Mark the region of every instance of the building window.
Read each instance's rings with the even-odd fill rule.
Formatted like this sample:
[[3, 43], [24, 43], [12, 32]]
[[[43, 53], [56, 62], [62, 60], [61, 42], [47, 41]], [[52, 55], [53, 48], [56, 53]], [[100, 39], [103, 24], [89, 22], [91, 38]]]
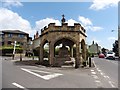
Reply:
[[23, 38], [25, 36], [23, 34], [19, 34], [18, 37]]
[[12, 34], [8, 34], [8, 37], [12, 37]]

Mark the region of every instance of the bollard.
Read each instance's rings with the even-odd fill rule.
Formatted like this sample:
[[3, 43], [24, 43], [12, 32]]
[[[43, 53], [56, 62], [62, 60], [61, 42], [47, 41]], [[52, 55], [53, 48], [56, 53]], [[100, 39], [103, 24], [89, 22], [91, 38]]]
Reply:
[[89, 57], [89, 67], [91, 67], [91, 57]]
[[14, 56], [15, 56], [13, 53], [12, 58], [14, 61]]
[[20, 61], [22, 61], [22, 55], [20, 53]]
[[32, 58], [34, 61], [34, 54], [33, 52]]

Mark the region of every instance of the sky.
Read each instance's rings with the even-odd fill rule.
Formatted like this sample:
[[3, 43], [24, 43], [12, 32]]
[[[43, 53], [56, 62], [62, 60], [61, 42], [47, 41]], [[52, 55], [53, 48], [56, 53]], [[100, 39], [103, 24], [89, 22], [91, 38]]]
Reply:
[[63, 13], [65, 16], [66, 21], [70, 27], [74, 25], [74, 23], [80, 23], [86, 30], [86, 36], [87, 34], [86, 43], [91, 46], [93, 39], [95, 43], [98, 43], [98, 45], [107, 49], [111, 49], [113, 48], [113, 44], [118, 38], [118, 0], [91, 0], [91, 2], [77, 2], [69, 2], [69, 0], [66, 2], [42, 2], [38, 1], [26, 2], [21, 2], [18, 0], [3, 0], [0, 4], [0, 30], [11, 30], [18, 29], [25, 32], [29, 33], [32, 38], [36, 32], [37, 31], [39, 31], [39, 35], [41, 33], [41, 29], [45, 26], [46, 26], [50, 23], [56, 23], [56, 25], [61, 25], [61, 20]]

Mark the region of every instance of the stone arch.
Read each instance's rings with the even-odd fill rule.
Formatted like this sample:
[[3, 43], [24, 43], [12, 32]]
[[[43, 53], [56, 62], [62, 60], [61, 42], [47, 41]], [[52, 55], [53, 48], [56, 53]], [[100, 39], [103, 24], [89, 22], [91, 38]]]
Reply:
[[54, 44], [59, 40], [63, 39], [63, 38], [73, 41], [75, 44], [77, 41], [75, 39], [69, 36], [60, 36], [56, 38], [53, 42]]
[[41, 42], [41, 46], [43, 47], [46, 42], [49, 42], [49, 40], [45, 39], [42, 41]]
[[[68, 54], [65, 54], [64, 51], [61, 53], [64, 53], [64, 55], [60, 56], [61, 55], [60, 52], [62, 51], [60, 51], [58, 55], [57, 54], [56, 56], [54, 52], [54, 62], [55, 64], [56, 62], [57, 61], [61, 61], [60, 58], [63, 60], [63, 64], [64, 62], [65, 61], [71, 61], [75, 63], [73, 64], [77, 63], [77, 61], [78, 57], [76, 55], [79, 55], [77, 54], [76, 53], [76, 48], [77, 50], [76, 45], [79, 41], [75, 42], [77, 41], [73, 38], [69, 37], [59, 37], [52, 42], [54, 46], [54, 51], [55, 53], [55, 47], [60, 44], [62, 43], [63, 44], [59, 50], [60, 50], [65, 46], [65, 49], [67, 45], [69, 47]], [[72, 47], [75, 45], [75, 48]], [[57, 62], [57, 63], [61, 63], [60, 62]], [[75, 55], [73, 55], [74, 53]], [[68, 48], [67, 47], [67, 49], [68, 49]], [[77, 51], [77, 53], [78, 53], [78, 52]], [[79, 62], [79, 61], [78, 60], [78, 62]], [[62, 65], [62, 64], [61, 64], [61, 65]]]
[[63, 44], [64, 44], [64, 45], [69, 47], [69, 52], [70, 56], [73, 56], [71, 52], [72, 49], [75, 43], [72, 39], [68, 38], [60, 38], [56, 40], [55, 40], [54, 44], [54, 48], [58, 45]]
[[[44, 46], [45, 46], [46, 43], [50, 44], [48, 43], [50, 42], [46, 39], [45, 38], [42, 42], [41, 40], [40, 49], [40, 63], [43, 63], [43, 60], [49, 60], [49, 49], [48, 47], [48, 52], [46, 51]], [[49, 48], [49, 45], [48, 46]], [[47, 53], [48, 53], [48, 54], [47, 55]], [[47, 59], [44, 59], [45, 58]]]

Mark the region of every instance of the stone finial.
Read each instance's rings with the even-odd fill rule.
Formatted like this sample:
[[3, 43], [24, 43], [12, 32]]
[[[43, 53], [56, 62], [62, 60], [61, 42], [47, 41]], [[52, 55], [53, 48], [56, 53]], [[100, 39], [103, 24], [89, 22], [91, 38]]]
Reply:
[[35, 39], [39, 37], [39, 33], [38, 30], [34, 36], [34, 40]]
[[64, 23], [66, 22], [64, 21], [66, 21], [64, 17], [65, 17], [63, 13], [61, 22]]
[[93, 39], [93, 43], [94, 45], [94, 41]]

